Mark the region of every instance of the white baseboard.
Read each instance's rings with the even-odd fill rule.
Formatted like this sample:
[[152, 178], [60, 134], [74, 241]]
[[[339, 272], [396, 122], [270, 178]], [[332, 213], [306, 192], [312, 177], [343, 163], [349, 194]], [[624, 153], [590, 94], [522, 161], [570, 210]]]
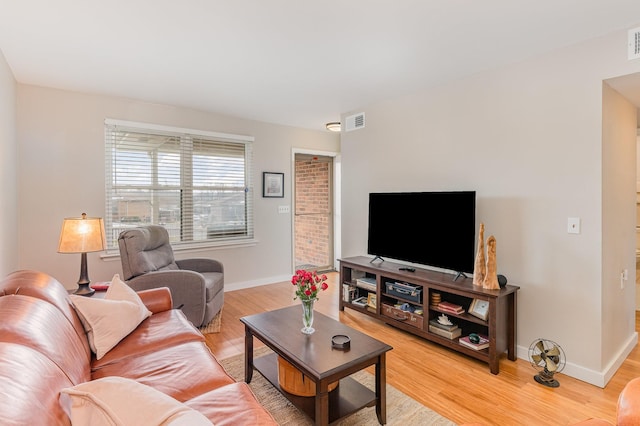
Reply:
[[[595, 371], [567, 361], [565, 367], [560, 373], [604, 389], [608, 382], [622, 364], [629, 354], [634, 348], [638, 342], [638, 332], [632, 334], [626, 343], [611, 363], [602, 371]], [[529, 362], [529, 347], [517, 346], [517, 357]], [[536, 373], [532, 367], [532, 378]]]
[[224, 287], [224, 291], [226, 292], [243, 289], [256, 287], [258, 286], [277, 283], [282, 282], [290, 282], [292, 275], [286, 275], [262, 278], [255, 280], [232, 283], [225, 283]]

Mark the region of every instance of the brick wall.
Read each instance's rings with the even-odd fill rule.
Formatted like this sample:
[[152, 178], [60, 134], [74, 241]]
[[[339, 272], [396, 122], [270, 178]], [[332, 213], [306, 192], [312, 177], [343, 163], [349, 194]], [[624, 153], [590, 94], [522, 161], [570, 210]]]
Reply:
[[295, 188], [296, 192], [295, 196], [294, 221], [296, 239], [295, 243], [296, 265], [302, 265], [327, 266], [332, 265], [330, 241], [331, 232], [330, 177], [331, 162], [306, 161], [295, 161]]

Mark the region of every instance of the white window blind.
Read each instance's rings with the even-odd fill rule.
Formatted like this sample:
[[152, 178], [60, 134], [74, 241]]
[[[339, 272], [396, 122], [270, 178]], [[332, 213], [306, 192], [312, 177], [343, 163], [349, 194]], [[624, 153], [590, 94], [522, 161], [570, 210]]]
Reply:
[[107, 120], [105, 124], [106, 168], [106, 207], [105, 224], [107, 236], [108, 251], [118, 251], [117, 239], [120, 232], [129, 228], [147, 224], [160, 224], [168, 230], [172, 245], [228, 242], [253, 238], [253, 219], [251, 177], [251, 137], [198, 131]]

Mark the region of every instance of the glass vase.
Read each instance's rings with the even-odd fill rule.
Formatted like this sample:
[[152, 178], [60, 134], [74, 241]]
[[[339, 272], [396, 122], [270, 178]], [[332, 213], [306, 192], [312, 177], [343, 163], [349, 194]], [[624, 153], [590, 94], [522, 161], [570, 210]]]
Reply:
[[301, 329], [302, 333], [307, 334], [311, 334], [315, 332], [315, 329], [312, 327], [314, 319], [314, 305], [315, 299], [310, 299], [308, 300], [301, 300], [302, 303], [303, 313], [302, 317], [303, 321], [303, 328]]

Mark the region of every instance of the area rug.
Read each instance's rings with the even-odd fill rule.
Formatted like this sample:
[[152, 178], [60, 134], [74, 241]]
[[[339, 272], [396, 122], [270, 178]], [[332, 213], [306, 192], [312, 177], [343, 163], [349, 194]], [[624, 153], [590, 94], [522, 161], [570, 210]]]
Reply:
[[[391, 386], [387, 383], [387, 424], [407, 426], [412, 425], [456, 426], [454, 423], [443, 417]], [[260, 402], [272, 415], [279, 425], [289, 426], [308, 425], [314, 425], [311, 420], [294, 406], [260, 374], [256, 370], [249, 385]], [[335, 424], [338, 425], [373, 425], [378, 423], [374, 407], [367, 407]], [[239, 355], [220, 361], [227, 372], [238, 381], [244, 381], [244, 355]], [[374, 390], [374, 376], [366, 371], [361, 371], [350, 376], [369, 388]], [[270, 351], [267, 347], [256, 348], [255, 357], [260, 356]]]
[[219, 333], [221, 328], [222, 313], [222, 309], [221, 309], [208, 324], [204, 325], [199, 328], [200, 332], [204, 334], [213, 333]]

